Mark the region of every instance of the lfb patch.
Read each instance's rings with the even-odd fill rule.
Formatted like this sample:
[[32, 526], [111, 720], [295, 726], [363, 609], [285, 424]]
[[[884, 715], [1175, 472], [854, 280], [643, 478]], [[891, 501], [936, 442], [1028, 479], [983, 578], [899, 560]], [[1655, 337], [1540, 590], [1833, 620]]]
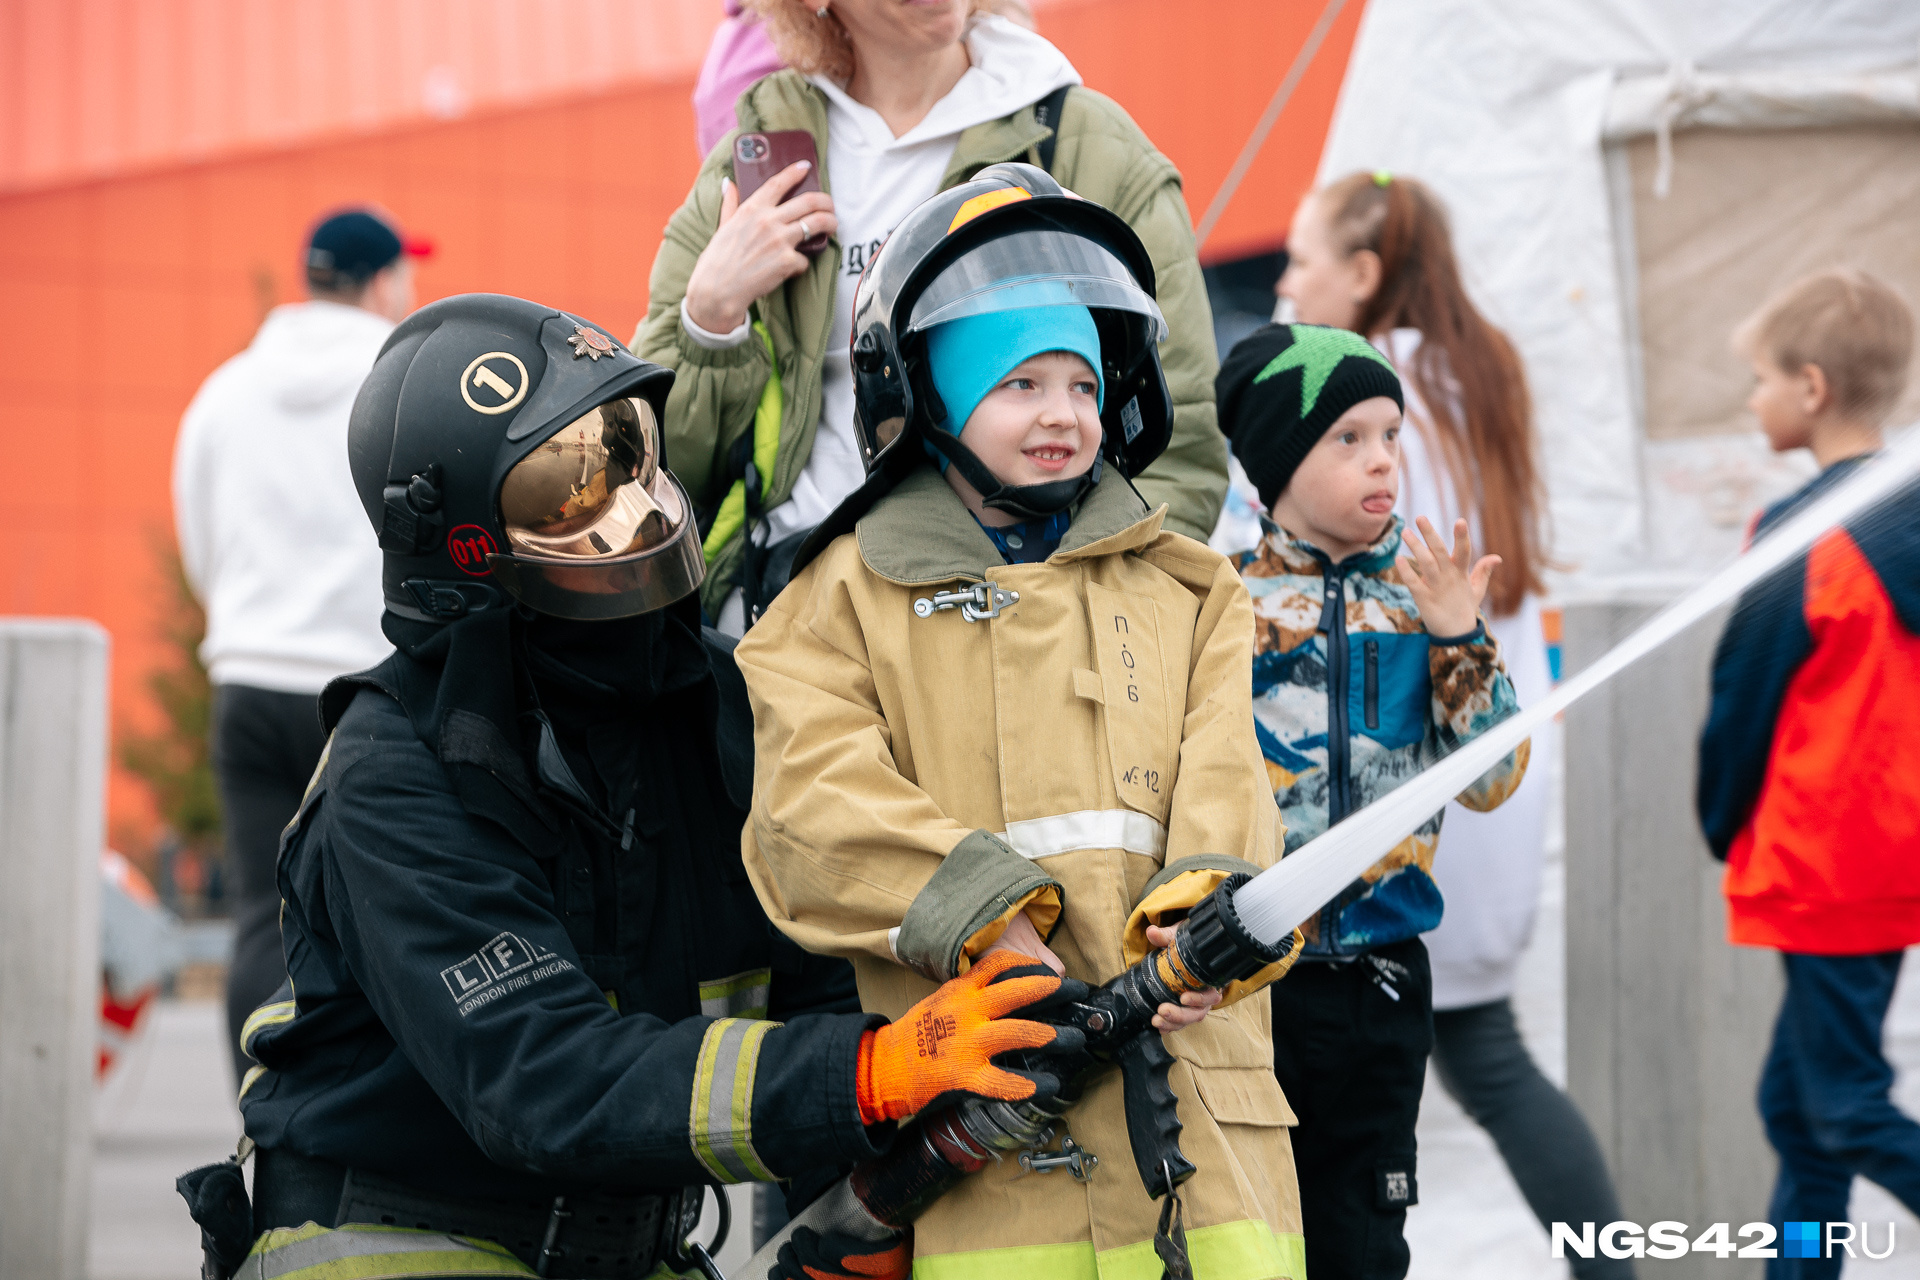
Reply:
[[1417, 1194], [1417, 1182], [1414, 1171], [1410, 1164], [1397, 1162], [1393, 1164], [1381, 1166], [1376, 1169], [1376, 1205], [1378, 1209], [1386, 1211], [1402, 1210], [1418, 1203]]
[[440, 971], [440, 976], [463, 1017], [495, 1000], [559, 973], [570, 972], [574, 967], [570, 962], [538, 944], [512, 932], [503, 931], [465, 959]]

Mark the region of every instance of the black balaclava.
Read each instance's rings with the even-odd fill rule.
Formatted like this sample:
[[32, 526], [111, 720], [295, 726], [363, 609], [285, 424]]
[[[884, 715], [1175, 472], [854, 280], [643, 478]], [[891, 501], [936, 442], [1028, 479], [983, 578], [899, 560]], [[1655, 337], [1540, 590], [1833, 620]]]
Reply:
[[696, 622], [682, 617], [682, 603], [665, 609], [618, 620], [584, 622], [550, 617], [515, 608], [489, 608], [448, 624], [421, 623], [387, 612], [381, 623], [388, 638], [416, 664], [417, 678], [435, 683], [431, 710], [417, 727], [438, 751], [451, 715], [459, 711], [489, 721], [508, 742], [529, 746], [521, 715], [539, 705], [561, 733], [644, 709], [662, 695], [693, 685], [708, 675], [709, 665]]

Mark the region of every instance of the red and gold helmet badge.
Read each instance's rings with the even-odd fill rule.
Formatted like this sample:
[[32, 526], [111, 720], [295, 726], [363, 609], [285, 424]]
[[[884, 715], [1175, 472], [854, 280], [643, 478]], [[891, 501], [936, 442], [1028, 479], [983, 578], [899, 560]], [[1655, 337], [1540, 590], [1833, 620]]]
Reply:
[[576, 324], [574, 332], [567, 340], [572, 346], [574, 357], [587, 356], [596, 362], [604, 356], [612, 356], [616, 350], [613, 342], [605, 335], [584, 325]]

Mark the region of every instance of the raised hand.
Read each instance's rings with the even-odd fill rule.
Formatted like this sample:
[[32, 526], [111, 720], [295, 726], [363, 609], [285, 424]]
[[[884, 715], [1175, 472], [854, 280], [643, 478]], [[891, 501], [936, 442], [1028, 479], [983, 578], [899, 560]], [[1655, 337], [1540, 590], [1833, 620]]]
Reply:
[[1463, 518], [1456, 521], [1453, 546], [1449, 550], [1425, 516], [1418, 519], [1418, 540], [1411, 532], [1403, 533], [1403, 541], [1411, 556], [1401, 554], [1395, 562], [1402, 583], [1410, 589], [1428, 635], [1447, 637], [1466, 635], [1476, 629], [1479, 609], [1501, 557], [1491, 554], [1474, 561], [1469, 522]]
[[800, 160], [769, 179], [743, 202], [733, 181], [723, 180], [719, 225], [689, 277], [685, 301], [687, 317], [710, 333], [727, 334], [746, 321], [749, 306], [786, 280], [805, 272], [811, 260], [796, 247], [812, 235], [838, 232], [831, 197], [823, 192], [808, 192], [782, 204], [782, 198], [804, 179], [811, 162]]

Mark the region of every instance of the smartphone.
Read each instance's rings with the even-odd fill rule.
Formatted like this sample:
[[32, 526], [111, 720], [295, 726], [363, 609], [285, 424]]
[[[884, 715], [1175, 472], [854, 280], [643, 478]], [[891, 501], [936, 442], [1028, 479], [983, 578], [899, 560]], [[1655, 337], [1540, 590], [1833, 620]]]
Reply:
[[[803, 193], [819, 191], [817, 150], [813, 136], [807, 130], [781, 130], [741, 134], [735, 141], [733, 175], [741, 201], [745, 200], [771, 177], [798, 161], [811, 161], [811, 167], [803, 179], [781, 202]], [[829, 235], [821, 231], [798, 245], [802, 253], [816, 254], [827, 247]]]

